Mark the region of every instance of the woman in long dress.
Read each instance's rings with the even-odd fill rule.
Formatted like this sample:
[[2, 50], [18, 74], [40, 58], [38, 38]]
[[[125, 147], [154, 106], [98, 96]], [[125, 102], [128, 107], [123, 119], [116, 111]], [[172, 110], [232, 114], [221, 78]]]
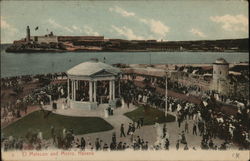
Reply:
[[62, 108], [64, 111], [65, 108], [64, 101], [62, 104]]
[[126, 107], [125, 106], [125, 102], [123, 97], [122, 99], [122, 108]]
[[108, 118], [108, 110], [106, 109], [104, 109], [104, 117], [107, 118]]

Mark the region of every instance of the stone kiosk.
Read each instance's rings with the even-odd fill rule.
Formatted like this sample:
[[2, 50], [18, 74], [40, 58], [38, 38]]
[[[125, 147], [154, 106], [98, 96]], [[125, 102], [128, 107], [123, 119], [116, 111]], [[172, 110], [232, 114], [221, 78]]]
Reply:
[[[68, 99], [67, 103], [69, 108], [85, 109], [89, 110], [97, 108], [99, 104], [109, 103], [114, 108], [116, 101], [116, 93], [115, 89], [119, 88], [120, 93], [120, 87], [116, 87], [115, 82], [120, 86], [119, 79], [121, 73], [120, 69], [114, 67], [110, 65], [100, 62], [96, 60], [90, 60], [92, 61], [85, 62], [75, 66], [66, 72], [68, 77], [67, 83], [68, 83]], [[98, 95], [97, 91], [98, 89], [98, 85], [102, 85], [102, 93], [107, 96], [102, 96]], [[108, 98], [108, 102], [102, 101], [103, 97]], [[98, 101], [97, 99], [98, 96]]]

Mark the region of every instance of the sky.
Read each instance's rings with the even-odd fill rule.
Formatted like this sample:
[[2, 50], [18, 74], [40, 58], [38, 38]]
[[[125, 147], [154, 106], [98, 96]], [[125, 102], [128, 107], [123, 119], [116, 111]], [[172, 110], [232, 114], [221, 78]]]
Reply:
[[[114, 38], [134, 40], [151, 39], [169, 41], [202, 40], [227, 39], [242, 38], [248, 38], [248, 2], [244, 0], [163, 0], [149, 1], [145, 0], [135, 1], [114, 1], [111, 0], [107, 1], [1, 1], [1, 43], [9, 43], [25, 37], [26, 33], [26, 26], [29, 25], [31, 30], [31, 35], [43, 35], [48, 34], [51, 30], [56, 35], [74, 35], [78, 36], [82, 35], [103, 36], [106, 38]], [[34, 29], [38, 26], [38, 30]]]

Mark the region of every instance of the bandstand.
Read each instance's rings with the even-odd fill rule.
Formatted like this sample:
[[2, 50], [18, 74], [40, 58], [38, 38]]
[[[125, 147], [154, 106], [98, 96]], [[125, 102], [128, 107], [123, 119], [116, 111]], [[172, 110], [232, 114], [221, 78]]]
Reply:
[[68, 84], [67, 88], [68, 96], [67, 100], [68, 108], [73, 108], [90, 110], [98, 108], [98, 105], [103, 104], [108, 104], [111, 106], [115, 106], [116, 98], [120, 96], [120, 84], [119, 80], [121, 72], [120, 69], [114, 67], [110, 65], [100, 62], [96, 60], [92, 60], [77, 65], [70, 69], [66, 72], [68, 77], [67, 84]]

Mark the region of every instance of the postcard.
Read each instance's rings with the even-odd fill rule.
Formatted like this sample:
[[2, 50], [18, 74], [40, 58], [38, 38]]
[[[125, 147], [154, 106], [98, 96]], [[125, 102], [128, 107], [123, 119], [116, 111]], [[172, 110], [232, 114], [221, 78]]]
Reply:
[[42, 0], [38, 1], [26, 0], [22, 1], [10, 0], [2, 0], [1, 5], [1, 155], [3, 161], [52, 160], [97, 160], [101, 161], [124, 160], [142, 161], [151, 160], [218, 160], [222, 161], [249, 160], [250, 138], [249, 64], [249, 36], [248, 1], [242, 0], [219, 0], [215, 1], [203, 0], [161, 0], [151, 1], [143, 0], [133, 1], [129, 0], [121, 1], [116, 0], [70, 1], [63, 0], [47, 1]]

